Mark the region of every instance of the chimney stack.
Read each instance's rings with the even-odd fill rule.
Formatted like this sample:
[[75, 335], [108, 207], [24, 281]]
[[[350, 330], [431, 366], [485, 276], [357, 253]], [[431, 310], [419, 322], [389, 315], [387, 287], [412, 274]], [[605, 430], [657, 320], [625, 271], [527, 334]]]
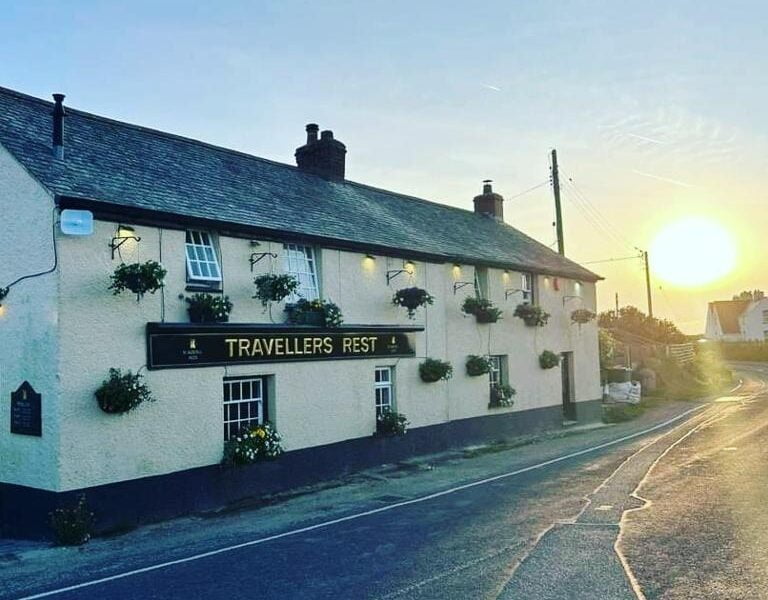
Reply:
[[330, 180], [343, 180], [345, 176], [345, 160], [346, 148], [344, 144], [334, 139], [332, 131], [328, 130], [322, 131], [318, 141], [318, 132], [319, 128], [317, 124], [311, 123], [306, 126], [307, 138], [307, 144], [296, 149], [295, 154], [297, 165], [300, 170], [320, 176]]
[[53, 154], [56, 159], [64, 159], [64, 150], [63, 131], [64, 127], [63, 120], [66, 115], [63, 105], [65, 94], [52, 94], [55, 102], [53, 113], [53, 134], [52, 138], [53, 146]]
[[474, 198], [474, 212], [489, 216], [499, 221], [503, 221], [503, 203], [504, 199], [502, 195], [497, 194], [492, 191], [492, 180], [483, 180], [483, 193]]

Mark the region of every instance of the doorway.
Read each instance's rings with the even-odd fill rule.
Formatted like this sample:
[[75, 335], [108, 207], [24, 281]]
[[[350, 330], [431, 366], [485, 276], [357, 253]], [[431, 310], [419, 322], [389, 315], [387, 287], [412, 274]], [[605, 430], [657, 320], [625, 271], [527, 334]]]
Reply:
[[563, 417], [565, 421], [576, 421], [576, 407], [574, 399], [573, 362], [573, 352], [563, 352], [561, 356], [562, 395]]

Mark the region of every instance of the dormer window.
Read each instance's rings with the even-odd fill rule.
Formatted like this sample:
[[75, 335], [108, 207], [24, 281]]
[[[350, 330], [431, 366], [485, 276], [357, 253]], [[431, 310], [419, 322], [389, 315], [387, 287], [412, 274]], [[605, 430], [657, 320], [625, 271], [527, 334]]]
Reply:
[[222, 280], [219, 262], [211, 234], [205, 231], [189, 230], [186, 233], [186, 255], [187, 277], [188, 282], [192, 284], [200, 284], [212, 287], [218, 287]]

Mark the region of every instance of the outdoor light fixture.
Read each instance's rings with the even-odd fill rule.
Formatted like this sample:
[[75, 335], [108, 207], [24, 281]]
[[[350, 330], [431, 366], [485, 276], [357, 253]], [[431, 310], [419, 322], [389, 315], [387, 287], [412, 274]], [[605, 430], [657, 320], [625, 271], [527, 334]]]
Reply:
[[415, 265], [411, 260], [403, 262], [403, 269], [388, 270], [386, 273], [387, 286], [395, 278], [399, 275], [403, 273], [407, 273], [409, 275], [413, 275], [415, 271]]
[[112, 252], [112, 260], [114, 260], [116, 251], [118, 251], [121, 246], [129, 240], [133, 240], [138, 243], [142, 238], [135, 236], [135, 231], [132, 227], [121, 225], [119, 225], [115, 236], [111, 240], [109, 246]]
[[267, 256], [269, 256], [274, 259], [277, 258], [277, 254], [270, 252], [263, 252], [259, 253], [252, 253], [249, 260], [251, 273], [252, 272], [254, 265]]
[[366, 254], [365, 257], [367, 259], [371, 260], [375, 260], [375, 258], [374, 256], [370, 254]]

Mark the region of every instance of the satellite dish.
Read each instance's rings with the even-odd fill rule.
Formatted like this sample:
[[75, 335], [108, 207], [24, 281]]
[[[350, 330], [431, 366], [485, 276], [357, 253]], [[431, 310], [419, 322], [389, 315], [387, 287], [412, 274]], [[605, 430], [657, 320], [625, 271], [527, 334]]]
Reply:
[[93, 232], [93, 215], [91, 211], [83, 210], [66, 209], [61, 212], [60, 225], [62, 233], [69, 235], [91, 235]]

